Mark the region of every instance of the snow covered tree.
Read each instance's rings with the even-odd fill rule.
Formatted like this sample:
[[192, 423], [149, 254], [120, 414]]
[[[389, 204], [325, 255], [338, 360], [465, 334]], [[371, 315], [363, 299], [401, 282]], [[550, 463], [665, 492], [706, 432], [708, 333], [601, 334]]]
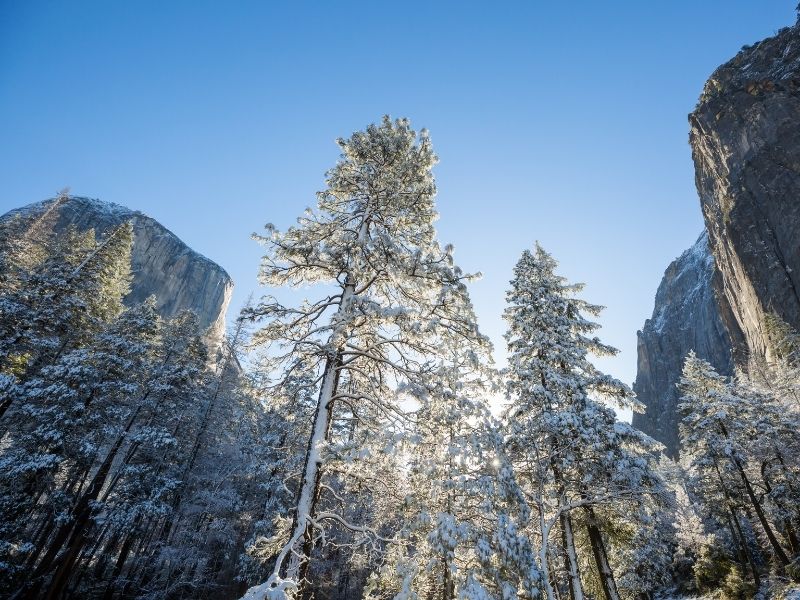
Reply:
[[647, 501], [664, 493], [663, 485], [653, 466], [655, 443], [628, 425], [617, 421], [613, 411], [597, 401], [603, 399], [624, 407], [639, 408], [629, 387], [596, 369], [588, 355], [609, 355], [617, 351], [589, 335], [599, 327], [583, 315], [597, 316], [601, 309], [574, 296], [583, 286], [570, 284], [555, 272], [556, 261], [537, 244], [534, 252], [525, 251], [515, 268], [504, 316], [509, 326], [506, 336], [510, 355], [506, 374], [507, 398], [503, 425], [506, 438], [506, 450], [533, 515], [526, 530], [537, 542], [542, 591], [549, 599], [555, 598], [558, 577], [552, 559], [551, 535], [560, 528], [566, 575], [566, 586], [573, 600], [583, 599], [586, 575], [581, 573], [577, 526], [584, 526], [602, 592], [608, 600], [620, 598], [610, 556], [608, 531], [631, 522], [634, 529], [649, 519]]
[[5, 217], [0, 224], [0, 292], [5, 293], [12, 289], [21, 287], [21, 277], [34, 271], [46, 258], [53, 240], [55, 222], [58, 214], [57, 209], [69, 199], [68, 190], [63, 190], [53, 200], [42, 205], [39, 210], [33, 213], [27, 212], [17, 212]]
[[[713, 563], [723, 563], [721, 569], [709, 563], [708, 547], [695, 568], [699, 587], [719, 585], [732, 567], [723, 564], [738, 561], [739, 569], [748, 569], [757, 589], [761, 582], [760, 550], [750, 537], [746, 506], [741, 503], [740, 484], [727, 457], [729, 449], [718, 428], [713, 427], [713, 421], [709, 421], [729, 398], [727, 380], [715, 372], [711, 365], [690, 352], [686, 359], [680, 384], [682, 420], [680, 429], [682, 445], [685, 449], [682, 460], [689, 476], [690, 491], [702, 502], [707, 519], [713, 523], [709, 528], [718, 541], [726, 540], [729, 557], [717, 556]], [[725, 418], [730, 411], [730, 406], [718, 414]], [[738, 409], [747, 408], [742, 404], [734, 402]]]
[[[317, 511], [322, 496], [329, 492], [324, 480], [339, 449], [330, 445], [332, 433], [350, 421], [363, 430], [377, 433], [378, 446], [385, 433], [404, 429], [408, 420], [405, 388], [420, 386], [435, 367], [438, 337], [444, 330], [461, 337], [468, 346], [480, 338], [468, 307], [464, 282], [468, 278], [453, 263], [450, 247], [441, 248], [435, 237], [434, 181], [431, 170], [436, 160], [426, 131], [417, 136], [407, 121], [386, 119], [339, 142], [343, 157], [327, 175], [327, 189], [318, 194], [318, 210], [310, 210], [283, 234], [268, 225], [271, 235], [263, 239], [270, 249], [262, 264], [261, 282], [273, 286], [327, 285], [330, 292], [291, 308], [269, 297], [252, 311], [253, 317], [267, 323], [254, 340], [273, 347], [273, 369], [284, 371], [275, 386], [283, 386], [300, 366], [312, 370], [318, 395], [291, 527], [267, 582], [249, 591], [248, 598], [283, 597], [292, 592], [306, 593], [306, 575], [315, 540], [333, 522], [362, 537], [381, 538], [375, 530], [345, 521], [338, 513]], [[377, 415], [385, 424], [370, 422]]]
[[[14, 381], [36, 376], [41, 369], [56, 362], [65, 352], [83, 345], [123, 310], [122, 301], [130, 286], [130, 258], [133, 236], [131, 223], [123, 223], [101, 240], [96, 240], [94, 231], [79, 232], [72, 229], [37, 246], [41, 255], [30, 271], [23, 264], [15, 271], [16, 284], [0, 289], [0, 306], [4, 317], [0, 326], [0, 374], [6, 374], [4, 387], [9, 391], [0, 402], [0, 419], [13, 403], [15, 398]], [[31, 228], [43, 226], [37, 220]]]
[[[686, 450], [684, 459], [691, 476], [695, 492], [705, 506], [710, 517], [716, 520], [718, 530], [727, 528], [732, 545], [731, 553], [738, 561], [740, 570], [749, 570], [757, 589], [760, 584], [760, 554], [768, 553], [779, 571], [787, 570], [795, 578], [798, 574], [791, 565], [797, 557], [797, 503], [796, 488], [798, 433], [798, 416], [783, 404], [751, 388], [743, 381], [738, 384], [718, 374], [709, 363], [690, 353], [686, 359], [680, 385], [682, 396], [682, 411], [681, 436]], [[763, 536], [764, 544], [755, 543]], [[754, 536], [754, 529], [760, 529], [759, 534]]]
[[436, 366], [425, 381], [411, 392], [419, 405], [415, 415], [415, 434], [404, 441], [409, 458], [406, 497], [403, 504], [401, 518], [403, 525], [398, 535], [401, 541], [378, 578], [374, 578], [371, 593], [392, 593], [397, 600], [420, 597], [443, 600], [470, 597], [469, 589], [483, 582], [483, 588], [493, 585], [476, 550], [496, 532], [497, 514], [491, 510], [489, 488], [496, 477], [496, 433], [486, 400], [494, 389], [495, 374], [491, 366], [490, 348], [487, 342], [464, 346], [461, 335], [442, 334]]
[[[0, 457], [4, 475], [0, 480], [3, 491], [3, 513], [6, 524], [16, 523], [12, 530], [18, 533], [26, 531], [34, 518], [38, 503], [45, 499], [53, 513], [47, 519], [53, 523], [63, 518], [58, 509], [68, 504], [74, 487], [88, 475], [100, 450], [106, 442], [107, 427], [116, 420], [127, 399], [127, 395], [143, 367], [141, 359], [147, 355], [148, 345], [155, 332], [156, 315], [152, 302], [127, 312], [86, 346], [66, 353], [54, 364], [42, 369], [39, 376], [29, 380], [20, 386], [20, 407], [10, 418], [13, 423], [7, 448]], [[13, 496], [20, 497], [10, 505]]]
[[453, 600], [464, 584], [458, 580], [475, 568], [468, 553], [475, 545], [474, 524], [463, 518], [474, 508], [475, 491], [470, 488], [485, 463], [474, 464], [476, 458], [486, 460], [486, 447], [474, 448], [482, 442], [480, 428], [486, 420], [485, 408], [480, 399], [471, 398], [461, 390], [459, 373], [454, 373], [452, 379], [442, 372], [443, 380], [434, 385], [423, 407], [418, 411], [420, 440], [413, 444], [408, 502], [410, 511], [401, 536], [406, 539], [413, 550], [408, 558], [410, 563], [419, 568], [416, 579], [406, 591], [425, 597]]
[[193, 314], [184, 314], [163, 323], [156, 315], [153, 300], [126, 312], [118, 319], [119, 326], [98, 338], [97, 344], [64, 354], [55, 365], [42, 369], [41, 376], [26, 383], [27, 401], [20, 410], [31, 417], [31, 439], [38, 440], [44, 454], [34, 455], [29, 462], [16, 450], [25, 444], [14, 444], [5, 459], [20, 473], [33, 470], [36, 477], [44, 467], [58, 470], [60, 514], [53, 515], [36, 534], [38, 540], [27, 561], [31, 568], [25, 575], [26, 582], [14, 596], [18, 598], [58, 597], [69, 583], [76, 566], [93, 543], [92, 534], [113, 535], [117, 526], [125, 526], [138, 518], [156, 528], [169, 508], [169, 500], [179, 485], [178, 472], [189, 446], [177, 443], [183, 427], [192, 427], [193, 404], [203, 382], [206, 354]]

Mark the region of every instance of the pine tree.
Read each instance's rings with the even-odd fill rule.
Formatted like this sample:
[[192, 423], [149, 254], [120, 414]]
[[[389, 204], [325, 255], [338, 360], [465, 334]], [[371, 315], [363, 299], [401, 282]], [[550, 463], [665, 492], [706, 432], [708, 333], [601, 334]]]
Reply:
[[[681, 437], [687, 448], [685, 459], [697, 492], [721, 527], [728, 526], [740, 567], [749, 570], [757, 588], [760, 583], [757, 549], [751, 542], [749, 514], [755, 516], [752, 526], [760, 528], [766, 541], [766, 549], [780, 570], [787, 569], [797, 556], [796, 505], [794, 486], [789, 482], [789, 497], [783, 497], [784, 490], [773, 496], [770, 479], [793, 482], [797, 467], [793, 457], [788, 463], [783, 458], [785, 452], [798, 447], [798, 418], [782, 404], [742, 383], [738, 384], [718, 374], [708, 362], [700, 359], [692, 352], [687, 356], [680, 384], [682, 403]], [[790, 575], [797, 576], [790, 568]]]
[[35, 212], [25, 211], [6, 216], [0, 224], [0, 293], [4, 294], [13, 289], [21, 287], [21, 277], [34, 271], [47, 257], [52, 241], [59, 208], [70, 198], [66, 188], [54, 199], [39, 206]]
[[[283, 234], [271, 229], [271, 236], [263, 240], [270, 248], [261, 268], [261, 282], [273, 286], [325, 283], [333, 288], [332, 293], [292, 308], [269, 298], [253, 310], [253, 316], [267, 322], [254, 340], [275, 346], [274, 368], [284, 368], [283, 382], [298, 365], [308, 365], [315, 374], [318, 397], [290, 534], [279, 554], [272, 574], [265, 584], [250, 591], [249, 598], [278, 597], [298, 588], [302, 594], [315, 537], [333, 521], [357, 534], [375, 538], [376, 533], [326, 512], [323, 519], [317, 511], [330, 458], [338, 452], [328, 446], [340, 416], [372, 430], [403, 428], [408, 419], [403, 408], [402, 387], [422, 382], [434, 367], [428, 360], [437, 354], [437, 334], [446, 329], [470, 344], [480, 336], [470, 315], [466, 315], [465, 275], [453, 264], [450, 248], [440, 248], [435, 235], [434, 183], [431, 170], [436, 161], [426, 131], [417, 136], [406, 120], [391, 121], [387, 116], [382, 122], [339, 142], [343, 157], [327, 175], [327, 189], [318, 194], [318, 210], [310, 210]], [[385, 429], [368, 420], [376, 414], [392, 425]]]
[[424, 387], [413, 390], [412, 394], [419, 404], [415, 417], [415, 435], [406, 441], [409, 458], [407, 492], [401, 519], [404, 524], [399, 534], [403, 543], [385, 569], [392, 580], [373, 585], [377, 589], [394, 589], [396, 599], [421, 597], [451, 600], [465, 595], [470, 584], [485, 579], [481, 562], [476, 553], [479, 541], [492, 536], [496, 516], [488, 510], [487, 479], [494, 478], [495, 437], [494, 426], [486, 400], [493, 390], [495, 375], [492, 369], [488, 342], [465, 348], [461, 337], [445, 334], [441, 338], [436, 367], [424, 383]]
[[33, 270], [18, 269], [17, 284], [0, 291], [0, 304], [4, 318], [0, 327], [0, 373], [5, 374], [4, 385], [8, 392], [0, 403], [0, 419], [13, 404], [16, 393], [13, 383], [37, 376], [41, 369], [53, 364], [66, 352], [84, 345], [97, 332], [121, 313], [123, 297], [128, 293], [131, 279], [130, 265], [133, 231], [130, 223], [124, 223], [98, 242], [92, 229], [81, 233], [71, 228], [57, 237], [49, 239], [43, 256]]

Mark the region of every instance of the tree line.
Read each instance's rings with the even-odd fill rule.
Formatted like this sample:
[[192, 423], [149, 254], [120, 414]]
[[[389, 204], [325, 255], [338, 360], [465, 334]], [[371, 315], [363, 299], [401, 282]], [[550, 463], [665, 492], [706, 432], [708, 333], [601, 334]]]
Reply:
[[55, 231], [59, 205], [69, 199], [64, 194], [38, 212], [15, 214], [2, 225], [0, 297], [0, 411], [0, 595], [11, 598], [101, 598], [146, 597], [195, 598], [237, 594], [240, 586], [234, 577], [245, 569], [240, 556], [262, 508], [253, 491], [265, 478], [258, 452], [268, 417], [244, 386], [237, 358], [243, 338], [240, 323], [215, 357], [211, 357], [194, 313], [186, 312], [169, 319], [158, 316], [155, 298], [127, 308], [123, 303], [131, 282], [130, 260], [133, 236], [131, 223], [124, 223], [99, 240], [93, 231]]
[[34, 214], [18, 214], [0, 228], [0, 394], [0, 592], [11, 598], [176, 598], [470, 600], [652, 599], [670, 590], [740, 599], [777, 591], [798, 578], [800, 509], [797, 382], [800, 338], [776, 317], [766, 323], [773, 351], [733, 378], [724, 378], [691, 353], [682, 378], [682, 458], [676, 464], [663, 455], [659, 444], [617, 417], [614, 408], [643, 409], [628, 386], [598, 369], [592, 358], [617, 352], [595, 336], [600, 307], [580, 298], [582, 287], [559, 276], [556, 261], [538, 244], [520, 256], [506, 298], [508, 367], [494, 368], [491, 343], [479, 330], [466, 285], [476, 277], [456, 266], [453, 248], [437, 241], [433, 152], [427, 131], [415, 132], [407, 120], [385, 120], [338, 142], [342, 153], [316, 203], [284, 232], [268, 225], [259, 281], [272, 288], [300, 288], [319, 292], [291, 305], [271, 295], [247, 304], [221, 348], [210, 347], [191, 312], [168, 319], [158, 316], [154, 298], [133, 307], [122, 303], [130, 284], [131, 225], [126, 223], [98, 239], [93, 231], [53, 233], [60, 197]]

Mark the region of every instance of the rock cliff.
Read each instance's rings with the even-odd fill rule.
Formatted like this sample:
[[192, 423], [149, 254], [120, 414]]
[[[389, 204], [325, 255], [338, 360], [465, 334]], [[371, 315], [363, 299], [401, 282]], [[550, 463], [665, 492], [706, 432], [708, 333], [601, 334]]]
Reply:
[[778, 35], [741, 50], [732, 60], [718, 68], [707, 81], [695, 111], [689, 116], [691, 144], [698, 192], [707, 233], [706, 261], [697, 260], [702, 239], [668, 268], [657, 294], [654, 314], [639, 334], [639, 363], [635, 389], [647, 407], [647, 414], [634, 417], [634, 424], [666, 445], [673, 455], [678, 450], [675, 382], [679, 381], [682, 359], [691, 348], [725, 374], [737, 366], [747, 369], [748, 357], [768, 354], [763, 315], [773, 311], [795, 328], [800, 330], [800, 25], [779, 30]]
[[638, 332], [638, 358], [637, 377], [633, 387], [638, 397], [647, 407], [646, 414], [634, 414], [633, 425], [665, 444], [668, 454], [675, 457], [678, 452], [678, 390], [676, 386], [680, 377], [684, 357], [691, 350], [710, 362], [722, 373], [732, 373], [733, 365], [731, 352], [732, 342], [721, 318], [713, 287], [717, 272], [708, 245], [708, 236], [704, 231], [692, 247], [669, 265], [656, 294], [655, 305], [652, 317], [646, 321], [642, 330]]
[[696, 173], [696, 182], [711, 248], [720, 272], [715, 288], [720, 302], [730, 307], [729, 329], [742, 331], [736, 342], [737, 360], [745, 365], [747, 354], [763, 355], [768, 351], [763, 328], [763, 314], [772, 310], [794, 327], [800, 327], [800, 28], [796, 25], [780, 31], [776, 36], [744, 49], [733, 59], [716, 70], [706, 84], [696, 110], [690, 116], [690, 137]]
[[[224, 333], [226, 312], [233, 290], [233, 282], [227, 273], [217, 264], [194, 251], [171, 232], [155, 220], [141, 213], [115, 204], [82, 197], [70, 197], [57, 208], [56, 231], [62, 230], [71, 224], [80, 230], [94, 228], [99, 237], [104, 235], [123, 222], [131, 220], [134, 231], [134, 241], [131, 260], [133, 276], [132, 289], [125, 301], [129, 304], [140, 302], [152, 294], [156, 296], [159, 313], [166, 318], [188, 308], [196, 313], [202, 327], [207, 328], [210, 342], [217, 345]], [[41, 209], [46, 202], [28, 205], [17, 211], [29, 211]]]

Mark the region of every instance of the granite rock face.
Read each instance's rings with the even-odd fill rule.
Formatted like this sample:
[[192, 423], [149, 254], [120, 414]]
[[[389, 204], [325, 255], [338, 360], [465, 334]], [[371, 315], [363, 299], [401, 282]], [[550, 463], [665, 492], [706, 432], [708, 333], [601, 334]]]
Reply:
[[[115, 204], [82, 197], [70, 197], [57, 208], [56, 230], [62, 230], [71, 225], [82, 231], [94, 228], [98, 237], [104, 236], [126, 220], [133, 223], [134, 242], [131, 256], [133, 280], [130, 294], [125, 299], [126, 304], [135, 304], [152, 295], [156, 295], [158, 311], [163, 317], [169, 317], [187, 309], [195, 312], [202, 327], [207, 328], [210, 345], [217, 346], [224, 335], [226, 311], [233, 291], [233, 283], [229, 275], [217, 264], [194, 251], [157, 221], [141, 213]], [[48, 201], [22, 207], [19, 211], [39, 210]]]
[[679, 379], [683, 357], [691, 348], [726, 375], [736, 367], [747, 369], [750, 357], [761, 357], [770, 354], [764, 330], [764, 313], [774, 312], [796, 329], [800, 329], [800, 24], [779, 31], [777, 35], [742, 50], [732, 60], [718, 68], [707, 81], [695, 111], [690, 116], [690, 137], [698, 190], [707, 233], [706, 262], [693, 259], [701, 254], [698, 244], [705, 244], [704, 237], [668, 268], [656, 298], [654, 315], [639, 333], [639, 368], [634, 388], [648, 408], [646, 414], [634, 416], [634, 424], [665, 444], [672, 455], [678, 452], [675, 382]]
[[690, 137], [696, 174], [696, 182], [711, 248], [720, 272], [715, 288], [721, 303], [730, 307], [728, 329], [742, 332], [736, 343], [737, 361], [745, 367], [748, 356], [764, 356], [768, 350], [763, 328], [763, 314], [773, 311], [795, 328], [800, 328], [800, 25], [780, 30], [776, 36], [744, 49], [733, 59], [716, 70], [706, 84], [696, 109], [690, 116]]
[[636, 380], [632, 386], [638, 397], [647, 407], [646, 414], [633, 414], [633, 425], [664, 444], [669, 455], [676, 457], [679, 449], [678, 427], [678, 411], [679, 393], [676, 385], [680, 378], [684, 357], [692, 350], [712, 364], [721, 373], [730, 374], [733, 370], [730, 336], [722, 320], [713, 287], [717, 272], [708, 245], [708, 237], [704, 231], [692, 247], [669, 265], [656, 294], [654, 313], [637, 334], [638, 363]]

